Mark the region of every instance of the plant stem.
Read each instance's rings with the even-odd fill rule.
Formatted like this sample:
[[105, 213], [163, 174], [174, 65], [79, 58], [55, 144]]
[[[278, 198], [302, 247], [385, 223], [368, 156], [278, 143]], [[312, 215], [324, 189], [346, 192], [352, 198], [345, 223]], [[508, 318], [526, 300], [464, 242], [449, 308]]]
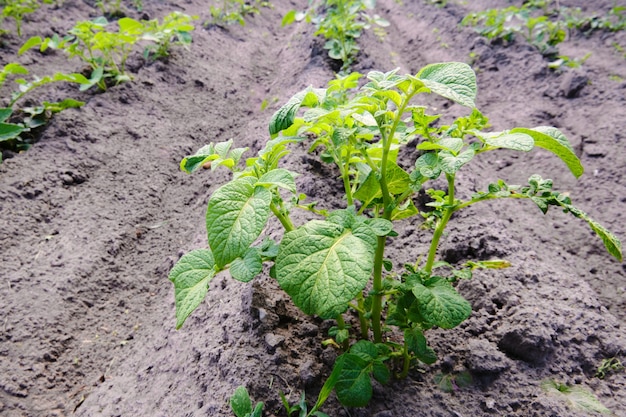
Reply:
[[[398, 126], [408, 104], [414, 93], [408, 93], [398, 110], [391, 128], [387, 132], [386, 129], [379, 125], [383, 147], [380, 172], [380, 185], [383, 198], [383, 218], [390, 221], [395, 203], [389, 191], [387, 183], [387, 166], [391, 144]], [[378, 343], [382, 342], [382, 327], [381, 318], [383, 293], [382, 274], [386, 236], [379, 236], [374, 260], [373, 283], [372, 315], [371, 313], [372, 329], [374, 336], [374, 341]]]
[[452, 174], [445, 174], [448, 181], [448, 205], [444, 211], [444, 214], [438, 222], [432, 239], [426, 264], [424, 270], [426, 273], [431, 274], [439, 242], [442, 235], [455, 209], [454, 205], [455, 197], [455, 186], [454, 181], [456, 177]]
[[364, 313], [365, 310], [363, 293], [362, 292], [357, 295], [358, 310], [357, 311], [359, 317], [361, 336], [364, 339], [368, 339], [369, 325]]
[[399, 379], [403, 379], [407, 377], [409, 372], [411, 359], [408, 350], [408, 346], [405, 342], [404, 344], [402, 357], [403, 355], [403, 366], [402, 371], [398, 376]]
[[283, 226], [286, 232], [287, 232], [291, 231], [295, 229], [295, 227], [288, 216], [288, 215], [283, 214], [276, 206], [273, 202], [270, 204], [270, 208], [274, 215], [276, 216]]

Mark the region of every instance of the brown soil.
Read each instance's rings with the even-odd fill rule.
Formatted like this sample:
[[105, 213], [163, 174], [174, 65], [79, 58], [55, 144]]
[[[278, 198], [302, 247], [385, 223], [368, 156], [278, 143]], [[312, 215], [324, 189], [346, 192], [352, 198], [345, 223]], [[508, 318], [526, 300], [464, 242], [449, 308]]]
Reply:
[[[305, 86], [323, 87], [335, 74], [309, 25], [279, 26], [284, 12], [305, 5], [306, 1], [272, 0], [273, 7], [248, 20], [247, 26], [196, 28], [191, 50], [176, 49], [168, 62], [145, 63], [138, 52], [130, 61], [135, 80], [99, 93], [79, 93], [74, 87], [59, 85], [44, 89], [36, 99], [78, 98], [87, 102], [83, 108], [57, 114], [31, 149], [0, 164], [0, 409], [2, 416], [230, 416], [228, 398], [239, 384], [247, 386], [255, 400], [266, 402], [266, 415], [282, 415], [279, 390], [295, 402], [305, 390], [312, 404], [337, 352], [320, 344], [331, 323], [303, 316], [266, 274], [249, 286], [221, 275], [212, 282], [208, 298], [179, 331], [175, 330], [173, 286], [166, 277], [175, 261], [186, 251], [206, 246], [204, 216], [208, 197], [228, 176], [220, 171], [189, 176], [178, 170], [179, 160], [211, 141], [234, 139], [237, 145], [259, 150], [268, 138], [267, 124], [273, 111]], [[542, 380], [549, 379], [586, 388], [617, 416], [626, 416], [626, 374], [617, 371], [600, 380], [593, 376], [602, 359], [616, 357], [626, 363], [625, 300], [626, 267], [611, 259], [587, 225], [556, 210], [543, 217], [534, 205], [513, 202], [478, 205], [455, 218], [439, 254], [450, 262], [505, 256], [514, 266], [506, 270], [480, 272], [458, 289], [474, 305], [472, 318], [454, 330], [428, 332], [428, 338], [440, 357], [436, 365], [413, 371], [408, 379], [377, 387], [369, 408], [344, 410], [332, 396], [324, 409], [330, 416], [588, 416], [540, 388]], [[538, 150], [526, 155], [502, 152], [497, 160], [479, 159], [460, 176], [461, 186], [470, 194], [498, 178], [521, 184], [534, 172], [553, 179], [559, 190], [569, 192], [573, 202], [620, 237], [626, 237], [624, 210], [626, 199], [626, 64], [615, 43], [626, 47], [626, 33], [573, 34], [560, 48], [563, 54], [578, 58], [593, 52], [580, 70], [551, 71], [537, 50], [522, 42], [493, 46], [457, 24], [468, 11], [510, 3], [506, 1], [451, 2], [442, 9], [418, 0], [379, 0], [378, 12], [392, 23], [383, 39], [368, 31], [361, 39], [362, 52], [354, 69], [413, 72], [434, 61], [471, 61], [478, 74], [478, 106], [497, 130], [520, 126], [554, 125], [562, 130], [574, 145], [587, 171], [577, 182], [554, 156]], [[24, 38], [4, 35], [0, 65], [17, 60], [37, 75], [81, 70], [80, 64], [57, 53], [42, 55], [32, 51], [18, 58], [16, 51], [28, 36], [63, 33], [77, 21], [98, 15], [96, 8], [77, 0], [66, 0], [60, 8], [45, 6], [24, 23]], [[306, 194], [330, 208], [342, 207], [333, 171], [307, 157], [304, 148], [297, 148], [286, 163], [304, 172], [297, 185]], [[429, 238], [407, 222], [390, 245], [400, 264], [424, 252]], [[145, 15], [155, 19], [175, 10], [208, 18], [208, 5], [202, 0], [145, 2]], [[438, 373], [457, 376], [464, 371], [472, 375], [471, 385], [443, 393], [433, 381]], [[614, 1], [594, 1], [593, 10], [607, 11]], [[592, 8], [583, 0], [560, 3]], [[279, 226], [273, 223], [268, 231], [278, 237]], [[271, 105], [260, 111], [264, 99]]]

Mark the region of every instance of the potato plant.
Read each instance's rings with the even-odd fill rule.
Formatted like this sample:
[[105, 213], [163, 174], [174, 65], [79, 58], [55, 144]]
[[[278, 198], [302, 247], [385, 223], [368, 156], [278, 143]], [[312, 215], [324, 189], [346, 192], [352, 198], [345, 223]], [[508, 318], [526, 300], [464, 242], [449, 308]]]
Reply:
[[[327, 40], [323, 48], [327, 50], [329, 57], [342, 62], [341, 71], [346, 73], [354, 61], [360, 49], [357, 42], [363, 31], [370, 28], [373, 23], [385, 28], [389, 23], [375, 14], [372, 18], [367, 14], [367, 10], [373, 10], [375, 6], [375, 0], [327, 0], [320, 2], [310, 0], [308, 9], [303, 12], [292, 10], [285, 15], [282, 22], [283, 26], [298, 21], [304, 20], [310, 23], [314, 23], [317, 29], [315, 35], [321, 35]], [[319, 9], [324, 10], [320, 15], [316, 14]]]
[[264, 0], [218, 0], [215, 2], [219, 5], [211, 5], [209, 10], [211, 18], [204, 24], [207, 25], [226, 26], [235, 23], [245, 26], [245, 20], [246, 16], [259, 14], [262, 7], [272, 7], [270, 1]]
[[[23, 135], [38, 127], [43, 126], [53, 114], [69, 108], [81, 107], [84, 103], [73, 99], [65, 99], [59, 102], [51, 102], [43, 101], [40, 105], [32, 107], [20, 107], [16, 104], [26, 95], [35, 89], [56, 82], [69, 82], [81, 84], [85, 84], [89, 82], [82, 74], [71, 74], [57, 73], [51, 76], [35, 77], [30, 81], [23, 78], [18, 78], [14, 80], [18, 87], [7, 100], [6, 107], [0, 107], [0, 147], [12, 149], [18, 151], [25, 150], [31, 145], [22, 139]], [[15, 63], [9, 63], [3, 67], [0, 73], [0, 87], [2, 87], [9, 76], [18, 75], [26, 75], [30, 72], [22, 65]], [[2, 156], [0, 152], [0, 162], [2, 162]]]
[[15, 22], [17, 35], [21, 37], [22, 33], [22, 25], [24, 17], [29, 14], [33, 13], [40, 8], [42, 2], [39, 0], [0, 0], [1, 13], [0, 14], [0, 21], [9, 18], [13, 19]]
[[[454, 62], [427, 65], [415, 75], [399, 75], [396, 70], [385, 73], [373, 71], [367, 75], [367, 82], [359, 87], [360, 74], [355, 73], [332, 80], [326, 89], [307, 88], [295, 95], [273, 115], [269, 125], [270, 139], [262, 150], [240, 167], [244, 147], [232, 149], [232, 141], [208, 145], [181, 161], [181, 168], [189, 173], [210, 165], [212, 170], [224, 166], [233, 172], [232, 180], [216, 189], [209, 199], [206, 217], [208, 248], [194, 250], [180, 258], [168, 276], [175, 286], [176, 325], [178, 329], [207, 295], [210, 281], [219, 273], [227, 270], [234, 279], [248, 283], [262, 272], [264, 262], [271, 265], [270, 274], [304, 313], [335, 320], [337, 324], [330, 332], [341, 352], [315, 406], [307, 415], [315, 415], [333, 387], [340, 402], [349, 407], [366, 406], [372, 395], [372, 378], [384, 384], [394, 376], [402, 379], [416, 363], [433, 364], [438, 358], [425, 337], [429, 328], [453, 329], [469, 317], [473, 308], [454, 287], [458, 279], [469, 279], [476, 268], [507, 268], [507, 261], [495, 259], [452, 265], [436, 258], [440, 240], [455, 213], [482, 202], [500, 199], [529, 200], [544, 213], [553, 206], [587, 222], [615, 258], [623, 260], [620, 240], [574, 205], [568, 196], [553, 190], [552, 181], [533, 174], [525, 185], [513, 185], [499, 179], [467, 198], [460, 198], [456, 180], [458, 172], [481, 155], [502, 149], [526, 152], [538, 147], [549, 151], [561, 159], [576, 178], [583, 174], [583, 168], [566, 137], [554, 127], [516, 128], [499, 132], [487, 131], [488, 119], [475, 107], [476, 75], [468, 65]], [[344, 193], [345, 208], [329, 211], [314, 203], [305, 203], [305, 196], [297, 192], [296, 173], [280, 167], [280, 160], [290, 153], [288, 145], [306, 142], [323, 162], [335, 164]], [[427, 252], [415, 254], [415, 263], [402, 266], [393, 264], [393, 254], [386, 254], [387, 243], [397, 235], [395, 228], [400, 221], [406, 227], [431, 230], [432, 236]], [[427, 113], [427, 107], [417, 99], [424, 94], [434, 94], [470, 109], [466, 115], [449, 121]], [[275, 216], [285, 231], [279, 243], [262, 236], [270, 217]], [[317, 218], [297, 225], [291, 216], [296, 209], [315, 213]], [[401, 147], [416, 147], [419, 155], [412, 161], [400, 161]], [[421, 211], [413, 200], [422, 189], [432, 199]], [[426, 185], [441, 178], [447, 186], [436, 190]]]
[[126, 61], [136, 45], [142, 41], [150, 42], [144, 53], [145, 57], [152, 56], [157, 58], [167, 56], [172, 43], [177, 43], [187, 46], [192, 42], [190, 32], [195, 28], [190, 23], [193, 18], [178, 12], [174, 12], [164, 18], [161, 24], [158, 20], [140, 21], [130, 18], [122, 18], [117, 21], [117, 30], [109, 30], [109, 23], [105, 17], [99, 17], [91, 21], [80, 21], [70, 30], [68, 35], [62, 38], [55, 34], [52, 38], [31, 37], [19, 50], [20, 55], [32, 48], [38, 48], [42, 53], [48, 49], [59, 49], [63, 51], [71, 58], [77, 57], [82, 61], [90, 66], [91, 72], [88, 84], [81, 85], [81, 91], [96, 86], [101, 90], [106, 90], [110, 83], [117, 84], [121, 82], [130, 81], [133, 77], [126, 71]]

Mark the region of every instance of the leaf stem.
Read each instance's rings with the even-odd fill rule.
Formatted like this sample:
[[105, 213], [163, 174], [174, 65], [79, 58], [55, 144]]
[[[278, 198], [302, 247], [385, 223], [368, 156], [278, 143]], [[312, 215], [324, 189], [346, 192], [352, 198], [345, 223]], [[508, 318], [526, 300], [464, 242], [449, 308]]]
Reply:
[[438, 222], [432, 239], [424, 271], [430, 275], [431, 273], [440, 239], [455, 209], [454, 203], [455, 201], [455, 176], [452, 174], [445, 174], [448, 181], [448, 205], [444, 211], [444, 214]]
[[410, 357], [407, 343], [405, 342], [403, 346], [403, 350], [402, 354], [403, 358], [403, 365], [402, 372], [397, 375], [398, 379], [405, 379], [408, 375], [410, 368], [411, 357]]
[[295, 230], [295, 227], [288, 216], [280, 211], [273, 202], [270, 204], [270, 208], [273, 213], [278, 219], [284, 228], [286, 232], [291, 232], [289, 231]]
[[[339, 330], [344, 330], [346, 329], [346, 325], [344, 320], [342, 314], [338, 314], [336, 318], [337, 326]], [[349, 347], [349, 338], [345, 338], [347, 339], [342, 342], [342, 347], [344, 351], [348, 351]]]

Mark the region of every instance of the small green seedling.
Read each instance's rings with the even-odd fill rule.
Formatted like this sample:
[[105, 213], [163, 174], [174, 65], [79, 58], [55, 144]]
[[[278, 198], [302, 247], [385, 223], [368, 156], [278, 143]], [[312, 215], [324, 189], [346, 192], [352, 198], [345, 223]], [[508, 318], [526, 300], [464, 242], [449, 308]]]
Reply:
[[[466, 260], [455, 265], [437, 259], [438, 246], [453, 215], [475, 204], [498, 199], [514, 199], [533, 202], [544, 215], [553, 206], [587, 222], [613, 256], [622, 261], [621, 241], [573, 204], [568, 196], [553, 190], [552, 181], [533, 174], [526, 185], [511, 185], [500, 179], [470, 195], [457, 191], [457, 174], [474, 159], [502, 149], [525, 152], [541, 147], [559, 157], [577, 179], [584, 170], [567, 138], [555, 127], [516, 128], [499, 132], [487, 131], [488, 119], [474, 106], [477, 89], [475, 72], [465, 63], [442, 63], [428, 65], [414, 75], [399, 75], [397, 71], [368, 73], [366, 84], [359, 86], [360, 73], [337, 77], [324, 89], [308, 88], [291, 97], [273, 116], [269, 126], [270, 140], [243, 168], [238, 165], [246, 148], [232, 148], [232, 141], [208, 145], [182, 160], [180, 169], [190, 173], [210, 164], [212, 170], [223, 166], [233, 172], [233, 179], [215, 190], [209, 199], [206, 217], [208, 248], [194, 250], [180, 258], [168, 276], [175, 286], [176, 325], [178, 329], [208, 294], [209, 282], [218, 274], [227, 270], [234, 279], [247, 283], [263, 272], [264, 262], [271, 265], [270, 274], [303, 313], [337, 321], [331, 335], [341, 353], [325, 386], [326, 392], [334, 389], [340, 402], [349, 407], [365, 407], [372, 395], [372, 379], [384, 384], [394, 377], [403, 379], [418, 363], [433, 364], [438, 358], [425, 337], [430, 328], [452, 329], [471, 316], [471, 305], [455, 288], [456, 281], [471, 278], [475, 268], [499, 269], [510, 265], [505, 260]], [[290, 153], [289, 144], [306, 144], [323, 162], [335, 165], [344, 194], [344, 208], [330, 211], [313, 202], [305, 204], [306, 196], [297, 191], [296, 172], [280, 167], [281, 160]], [[430, 244], [423, 253], [416, 253], [413, 264], [397, 265], [385, 254], [388, 242], [397, 235], [396, 226], [415, 228], [417, 233], [432, 233]], [[432, 114], [416, 99], [429, 92], [468, 108], [468, 114], [446, 122], [441, 115]], [[272, 214], [285, 229], [280, 243], [261, 236]], [[315, 218], [302, 224], [294, 224], [292, 211], [303, 210]], [[401, 160], [403, 146], [418, 151], [414, 160]], [[415, 203], [421, 190], [431, 198], [425, 209]], [[441, 178], [446, 182], [445, 188], [430, 188], [425, 185]], [[353, 328], [344, 317], [346, 313], [358, 323]], [[317, 411], [327, 397], [321, 395], [313, 411]]]
[[150, 58], [154, 59], [165, 58], [169, 56], [169, 52], [172, 44], [178, 44], [188, 49], [192, 41], [191, 33], [195, 28], [191, 22], [197, 19], [197, 16], [191, 16], [178, 12], [173, 12], [164, 17], [161, 24], [156, 20], [152, 20], [144, 23], [142, 39], [153, 42], [144, 49], [144, 56], [146, 59]]
[[263, 7], [272, 7], [270, 1], [266, 0], [217, 0], [221, 2], [220, 6], [210, 6], [210, 11], [211, 19], [204, 24], [207, 25], [226, 26], [235, 23], [237, 23], [244, 27], [246, 16], [260, 14], [260, 9]]
[[[283, 26], [302, 20], [315, 24], [317, 29], [315, 36], [320, 35], [327, 39], [323, 49], [328, 50], [328, 54], [331, 58], [342, 62], [341, 72], [347, 72], [354, 61], [360, 49], [357, 44], [357, 40], [365, 29], [369, 29], [372, 23], [384, 28], [390, 23], [376, 15], [370, 17], [365, 11], [375, 8], [375, 0], [326, 0], [318, 4], [312, 0], [310, 0], [308, 9], [304, 12], [290, 11], [284, 17], [282, 22]], [[324, 10], [323, 14], [317, 15], [315, 11], [319, 9]]]
[[261, 402], [257, 403], [255, 407], [253, 408], [251, 399], [247, 390], [244, 386], [239, 386], [235, 391], [233, 395], [230, 399], [231, 408], [234, 413], [236, 417], [262, 417], [262, 412], [264, 404]]

